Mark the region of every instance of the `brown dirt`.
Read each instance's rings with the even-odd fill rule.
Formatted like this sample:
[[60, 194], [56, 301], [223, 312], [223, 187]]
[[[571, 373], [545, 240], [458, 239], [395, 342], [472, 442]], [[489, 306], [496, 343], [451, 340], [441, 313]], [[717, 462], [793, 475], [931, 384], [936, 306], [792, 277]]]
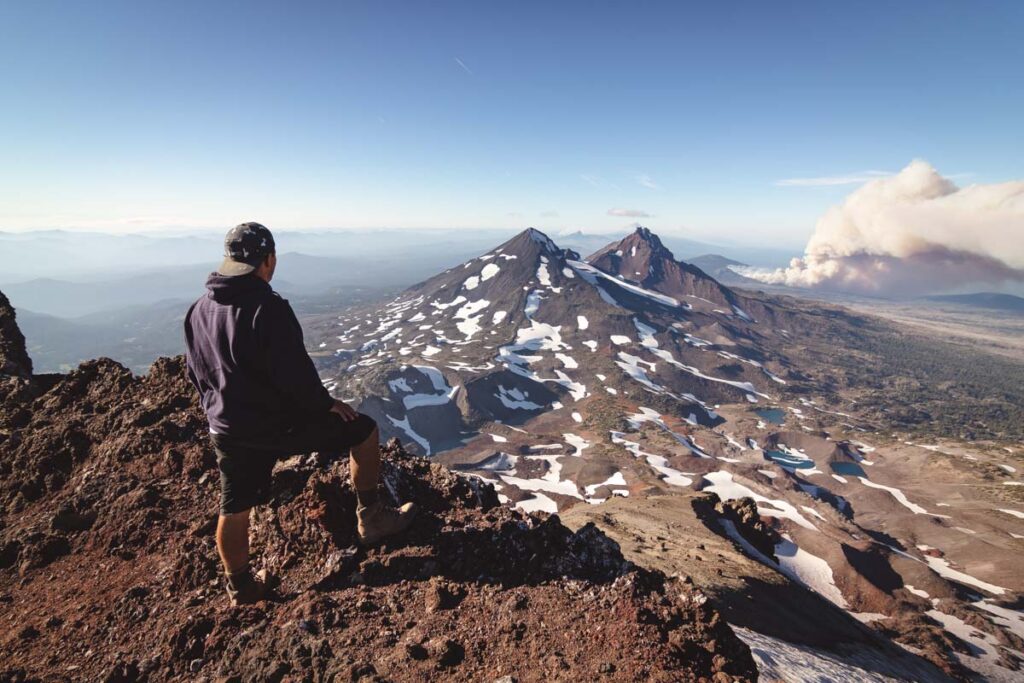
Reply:
[[233, 609], [227, 600], [213, 542], [218, 483], [205, 423], [179, 357], [159, 360], [141, 379], [108, 358], [90, 362], [58, 380], [3, 379], [15, 388], [1, 395], [0, 473], [0, 681], [145, 681], [178, 680], [261, 681], [438, 680], [492, 681], [510, 675], [517, 681], [633, 680], [706, 681], [757, 680], [751, 654], [697, 588], [626, 562], [616, 544], [591, 525], [572, 533], [555, 517], [525, 514], [497, 505], [495, 492], [389, 443], [385, 453], [384, 488], [392, 498], [416, 501], [423, 510], [410, 532], [389, 545], [368, 551], [354, 546], [354, 502], [346, 462], [318, 464], [316, 456], [297, 456], [280, 464], [275, 472], [272, 503], [253, 513], [253, 565], [269, 569], [282, 579], [273, 600]]
[[[900, 680], [931, 681], [968, 680], [971, 674], [946, 653], [949, 643], [936, 628], [922, 620], [912, 626], [920, 637], [905, 640], [923, 651], [923, 658], [902, 650], [818, 595], [793, 582], [780, 573], [748, 557], [723, 532], [717, 520], [730, 519], [750, 543], [765, 550], [772, 548], [778, 531], [752, 511], [757, 509], [740, 499], [723, 505], [713, 493], [675, 492], [671, 495], [611, 500], [599, 506], [575, 506], [563, 515], [566, 524], [574, 529], [593, 523], [620, 545], [626, 558], [700, 586], [711, 598], [729, 623], [790, 642], [831, 652], [867, 670]], [[870, 651], [874, 658], [860, 656]]]

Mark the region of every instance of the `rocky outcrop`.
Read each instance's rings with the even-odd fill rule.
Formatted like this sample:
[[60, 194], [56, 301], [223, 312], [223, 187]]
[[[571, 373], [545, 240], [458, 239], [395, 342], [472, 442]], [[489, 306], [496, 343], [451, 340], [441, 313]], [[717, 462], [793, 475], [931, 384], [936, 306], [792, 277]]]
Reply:
[[16, 322], [15, 310], [6, 296], [0, 291], [0, 376], [9, 375], [27, 379], [32, 376], [32, 362], [26, 350], [25, 339]]
[[254, 564], [274, 572], [282, 580], [272, 600], [233, 609], [225, 596], [214, 543], [218, 488], [215, 460], [182, 358], [161, 358], [143, 378], [108, 359], [87, 362], [36, 398], [27, 396], [17, 405], [24, 415], [8, 435], [0, 465], [0, 639], [0, 680], [282, 680], [522, 680], [747, 681], [758, 677], [749, 651], [695, 587], [625, 562], [617, 545], [591, 525], [573, 533], [554, 516], [529, 515], [497, 504], [494, 488], [407, 453], [396, 440], [385, 448], [384, 489], [391, 498], [416, 501], [423, 510], [409, 533], [371, 551], [354, 545], [354, 494], [348, 482], [348, 462], [318, 463], [316, 455], [297, 456], [280, 464], [274, 476], [272, 502], [255, 512], [252, 535]]
[[[29, 420], [29, 405], [36, 392], [36, 385], [32, 377], [32, 363], [27, 353], [24, 337], [17, 325], [15, 312], [6, 296], [0, 291], [0, 454], [2, 454], [12, 431]], [[2, 468], [4, 458], [0, 458], [0, 468]]]

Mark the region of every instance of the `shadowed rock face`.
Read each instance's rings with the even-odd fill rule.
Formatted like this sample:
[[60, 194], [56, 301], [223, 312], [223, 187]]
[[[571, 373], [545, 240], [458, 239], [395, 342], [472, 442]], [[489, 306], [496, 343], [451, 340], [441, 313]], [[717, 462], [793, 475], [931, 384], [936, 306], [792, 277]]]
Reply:
[[[32, 376], [32, 363], [26, 351], [25, 339], [16, 322], [15, 312], [6, 296], [0, 291], [0, 454], [5, 454], [12, 431], [26, 423], [29, 418], [28, 406], [38, 391], [40, 382], [34, 382]], [[0, 457], [0, 464], [4, 461], [6, 457]]]
[[32, 374], [32, 362], [26, 351], [25, 339], [16, 322], [16, 317], [14, 309], [5, 295], [0, 291], [0, 375], [11, 375], [28, 379]]
[[180, 679], [267, 680], [493, 680], [509, 675], [520, 681], [562, 680], [747, 681], [758, 677], [750, 653], [698, 590], [664, 574], [640, 569], [625, 561], [617, 545], [591, 525], [572, 533], [554, 516], [528, 514], [498, 505], [494, 488], [407, 453], [396, 439], [384, 449], [383, 488], [389, 498], [417, 501], [422, 510], [411, 530], [387, 545], [367, 550], [354, 545], [354, 498], [346, 460], [321, 465], [314, 456], [297, 456], [279, 464], [273, 479], [271, 502], [254, 513], [252, 536], [253, 564], [275, 572], [283, 581], [272, 601], [232, 609], [224, 592], [214, 542], [218, 490], [215, 462], [203, 417], [179, 357], [159, 359], [142, 378], [108, 359], [86, 362], [36, 397], [10, 397], [26, 415], [2, 445], [6, 456], [0, 462], [0, 644], [0, 680], [74, 679], [123, 681]]

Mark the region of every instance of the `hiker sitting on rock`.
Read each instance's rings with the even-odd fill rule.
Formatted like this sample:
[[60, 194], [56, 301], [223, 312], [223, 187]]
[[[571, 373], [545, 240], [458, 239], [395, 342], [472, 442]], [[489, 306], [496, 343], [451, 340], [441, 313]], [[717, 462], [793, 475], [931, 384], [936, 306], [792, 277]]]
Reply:
[[380, 468], [379, 436], [375, 420], [330, 397], [304, 347], [302, 330], [289, 304], [269, 286], [277, 263], [274, 239], [268, 229], [259, 223], [239, 224], [226, 234], [224, 262], [206, 280], [207, 293], [190, 306], [184, 321], [189, 379], [199, 391], [217, 458], [221, 484], [220, 513], [215, 541], [227, 575], [228, 592], [234, 604], [253, 603], [267, 594], [266, 580], [250, 574], [248, 533], [250, 508], [268, 502], [272, 470], [277, 460], [299, 453], [350, 453], [351, 473], [357, 496], [357, 532], [362, 543], [369, 545], [407, 528], [415, 511], [411, 502], [396, 510], [378, 499], [377, 485]]

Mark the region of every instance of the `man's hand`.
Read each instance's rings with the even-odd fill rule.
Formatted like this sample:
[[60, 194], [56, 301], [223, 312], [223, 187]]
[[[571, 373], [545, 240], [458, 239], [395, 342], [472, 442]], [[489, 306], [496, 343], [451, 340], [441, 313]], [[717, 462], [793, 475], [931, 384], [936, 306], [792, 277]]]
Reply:
[[358, 413], [351, 407], [341, 400], [334, 399], [334, 403], [330, 410], [330, 411], [338, 414], [343, 420], [348, 421], [354, 420], [358, 417]]

